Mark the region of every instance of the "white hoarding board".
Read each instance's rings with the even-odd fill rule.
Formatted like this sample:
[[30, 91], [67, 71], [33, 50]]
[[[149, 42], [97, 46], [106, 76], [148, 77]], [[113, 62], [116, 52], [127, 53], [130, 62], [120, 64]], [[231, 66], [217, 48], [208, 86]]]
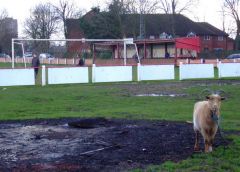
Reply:
[[13, 86], [30, 85], [35, 85], [34, 70], [35, 69], [0, 69], [0, 86]]
[[138, 74], [139, 76], [139, 80], [171, 80], [175, 78], [174, 65], [150, 65], [148, 66], [138, 66], [140, 69]]
[[207, 78], [214, 78], [214, 68], [213, 64], [180, 64], [179, 75], [180, 73], [180, 80], [185, 79], [190, 79]]
[[115, 82], [128, 81], [132, 81], [132, 66], [111, 66], [107, 67], [93, 67], [93, 73], [92, 71], [93, 77], [93, 82]]
[[218, 64], [219, 72], [219, 78], [224, 77], [240, 77], [240, 63], [220, 63]]
[[65, 68], [49, 68], [48, 71], [48, 84], [62, 84], [79, 83], [88, 83], [89, 81], [88, 71], [88, 67], [69, 67]]

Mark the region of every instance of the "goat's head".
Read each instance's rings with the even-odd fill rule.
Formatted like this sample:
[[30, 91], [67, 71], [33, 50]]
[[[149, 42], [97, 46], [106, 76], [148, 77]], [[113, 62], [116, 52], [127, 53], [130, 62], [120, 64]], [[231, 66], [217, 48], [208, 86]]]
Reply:
[[225, 99], [225, 97], [222, 97], [218, 94], [212, 94], [208, 96], [206, 96], [207, 101], [208, 99], [209, 105], [209, 106], [212, 112], [217, 112], [217, 110], [219, 110], [221, 105], [221, 101]]
[[202, 96], [203, 94], [207, 95], [206, 98], [208, 100], [209, 104], [209, 108], [210, 108], [212, 112], [217, 112], [217, 110], [219, 110], [221, 105], [221, 101], [226, 99], [225, 98], [224, 96], [227, 94], [222, 90], [213, 91], [209, 89], [204, 89], [201, 93]]

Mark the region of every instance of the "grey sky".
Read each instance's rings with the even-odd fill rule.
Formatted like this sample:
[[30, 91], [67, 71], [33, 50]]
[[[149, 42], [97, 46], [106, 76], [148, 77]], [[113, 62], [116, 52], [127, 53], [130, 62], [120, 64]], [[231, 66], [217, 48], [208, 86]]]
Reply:
[[[220, 0], [199, 0], [199, 6], [194, 9], [192, 9], [190, 14], [186, 14], [188, 17], [195, 21], [201, 21], [199, 22], [205, 21], [219, 28], [220, 29], [222, 29], [222, 17], [220, 12], [221, 10], [221, 5], [222, 1]], [[56, 3], [60, 0], [0, 0], [0, 5], [1, 3], [0, 9], [6, 8], [8, 12], [10, 17], [12, 17], [16, 19], [18, 19], [19, 29], [20, 36], [21, 36], [23, 24], [24, 24], [24, 20], [30, 15], [30, 9], [34, 7], [37, 4], [41, 2], [49, 2], [57, 4]], [[91, 7], [99, 5], [100, 7], [104, 7], [105, 5], [106, 0], [72, 0], [75, 1], [76, 5], [82, 9], [86, 9], [86, 11], [90, 10], [92, 8]]]

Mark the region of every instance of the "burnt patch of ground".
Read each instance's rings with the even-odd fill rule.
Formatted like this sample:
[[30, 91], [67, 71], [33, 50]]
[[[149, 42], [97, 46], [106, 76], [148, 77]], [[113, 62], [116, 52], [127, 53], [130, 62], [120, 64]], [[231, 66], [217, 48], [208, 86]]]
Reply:
[[[0, 122], [0, 171], [93, 171], [123, 171], [134, 168], [143, 168], [147, 165], [154, 164], [160, 164], [167, 160], [175, 161], [176, 162], [187, 158], [193, 154], [194, 136], [192, 125], [188, 123], [161, 121], [131, 120], [107, 119], [102, 118], [90, 119], [84, 119], [68, 118], [70, 119], [48, 120], [36, 120]], [[222, 144], [218, 134], [215, 141], [215, 147]]]

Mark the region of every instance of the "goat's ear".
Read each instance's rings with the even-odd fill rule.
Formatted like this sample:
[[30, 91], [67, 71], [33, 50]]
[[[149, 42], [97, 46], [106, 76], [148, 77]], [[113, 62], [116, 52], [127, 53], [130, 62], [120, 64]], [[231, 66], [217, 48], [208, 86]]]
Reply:
[[208, 96], [206, 96], [206, 99], [209, 100], [211, 98]]
[[221, 100], [225, 100], [225, 97], [221, 97]]

